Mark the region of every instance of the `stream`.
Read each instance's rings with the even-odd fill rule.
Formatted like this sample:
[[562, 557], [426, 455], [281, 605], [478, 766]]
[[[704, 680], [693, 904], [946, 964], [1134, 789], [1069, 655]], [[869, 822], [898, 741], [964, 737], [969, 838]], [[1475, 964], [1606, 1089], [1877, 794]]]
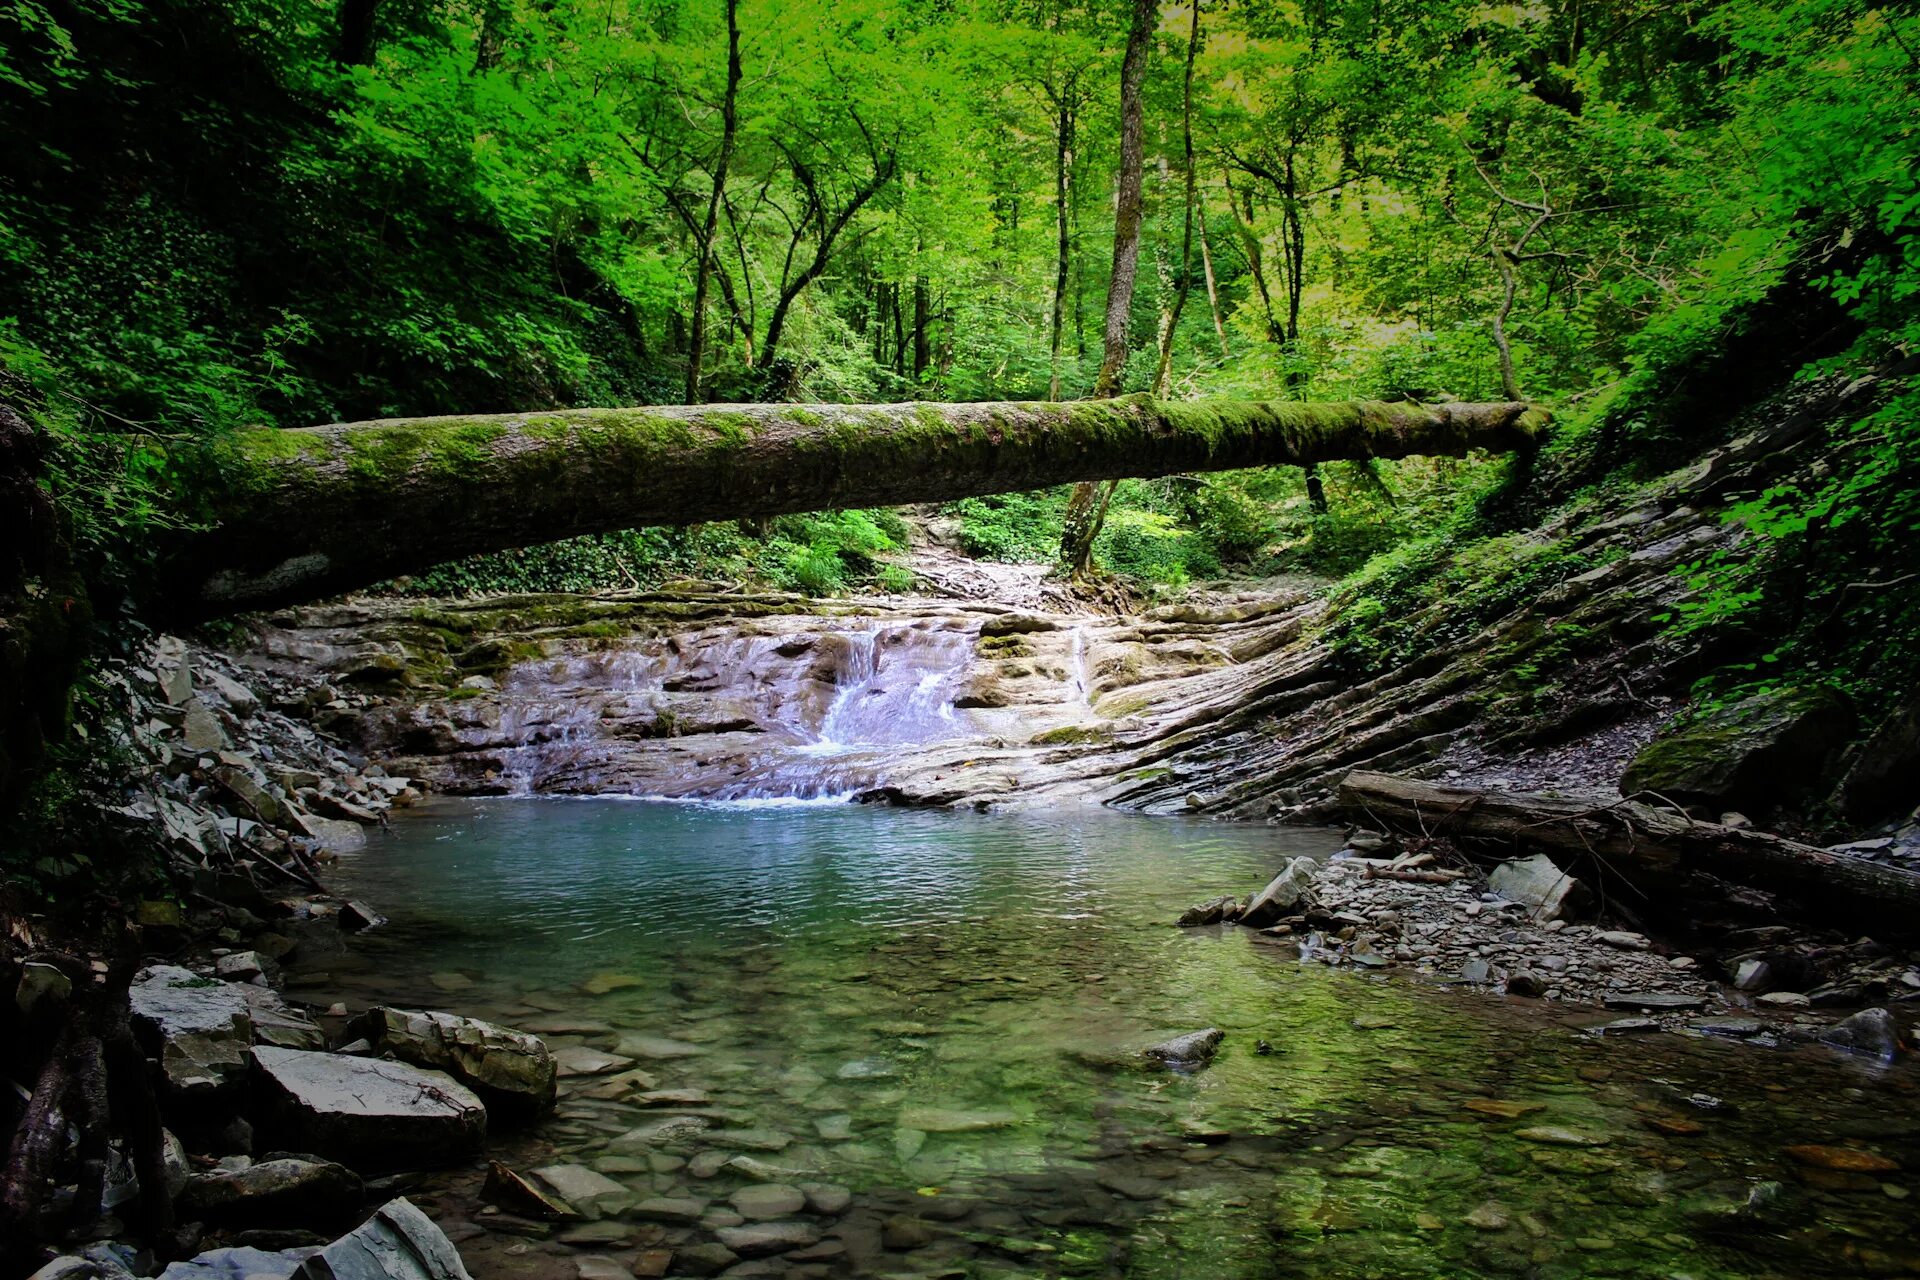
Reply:
[[[1594, 1012], [1545, 1012], [1408, 979], [1328, 969], [1244, 930], [1171, 928], [1179, 909], [1208, 893], [1253, 890], [1292, 855], [1328, 855], [1340, 842], [1328, 832], [1135, 817], [1096, 809], [991, 816], [850, 805], [512, 798], [430, 801], [335, 869], [342, 892], [378, 903], [393, 920], [291, 974], [291, 992], [312, 1000], [440, 1008], [539, 1031], [556, 1050], [603, 1050], [602, 1073], [565, 1077], [556, 1113], [533, 1129], [496, 1134], [492, 1154], [518, 1169], [576, 1163], [610, 1176], [649, 1208], [614, 1200], [604, 1221], [555, 1230], [494, 1217], [478, 1203], [479, 1171], [451, 1171], [411, 1193], [457, 1227], [474, 1275], [575, 1277], [587, 1257], [696, 1275], [740, 1206], [764, 1217], [783, 1249], [729, 1274], [791, 1276], [1437, 1277], [1466, 1275], [1759, 1277], [1898, 1272], [1917, 1265], [1905, 1175], [1802, 1167], [1782, 1147], [1867, 1140], [1911, 1170], [1920, 1158], [1911, 1080], [1820, 1050], [1768, 1049], [1701, 1037], [1591, 1035]], [[1142, 1047], [1209, 1025], [1227, 1033], [1212, 1065], [1186, 1075], [1148, 1066]], [[652, 1098], [607, 1087], [633, 1069]]]

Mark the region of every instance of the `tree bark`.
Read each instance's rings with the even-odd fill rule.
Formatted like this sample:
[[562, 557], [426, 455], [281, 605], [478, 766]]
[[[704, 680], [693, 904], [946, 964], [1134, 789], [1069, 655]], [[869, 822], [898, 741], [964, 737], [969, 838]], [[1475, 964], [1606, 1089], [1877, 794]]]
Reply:
[[1530, 448], [1549, 415], [1528, 405], [1252, 402], [1223, 400], [1164, 402], [1128, 396], [1108, 402], [846, 405], [743, 405], [592, 409], [242, 431], [222, 448], [219, 477], [202, 477], [199, 492], [219, 493], [206, 528], [177, 535], [162, 582], [161, 606], [204, 617], [318, 598], [473, 554], [608, 530], [819, 510], [933, 501], [1067, 483], [1351, 458], [1457, 454]]
[[[1121, 69], [1121, 138], [1116, 190], [1114, 252], [1105, 312], [1103, 356], [1093, 393], [1096, 400], [1119, 395], [1127, 363], [1132, 299], [1137, 271], [1142, 218], [1144, 151], [1143, 89], [1147, 60], [1159, 8], [1153, 0], [1135, 0], [1132, 22]], [[1099, 501], [1094, 482], [1084, 481], [1074, 486], [1063, 521], [1061, 559], [1073, 580], [1082, 580], [1090, 567], [1093, 547], [1107, 503]]]
[[1767, 891], [1814, 915], [1912, 934], [1920, 917], [1920, 875], [1844, 856], [1767, 833], [1696, 821], [1671, 810], [1608, 797], [1472, 790], [1376, 772], [1354, 771], [1341, 782], [1338, 804], [1357, 818], [1369, 818], [1418, 834], [1438, 836], [1510, 857], [1545, 850], [1578, 860], [1603, 860], [1613, 871], [1644, 888], [1699, 873]]
[[737, 0], [726, 0], [725, 8], [728, 34], [727, 78], [722, 108], [722, 134], [713, 174], [708, 206], [698, 239], [695, 289], [691, 318], [685, 396], [689, 404], [701, 403], [701, 379], [705, 345], [707, 292], [714, 265], [714, 248], [719, 214], [736, 136], [738, 87], [741, 79], [740, 32], [737, 20]]

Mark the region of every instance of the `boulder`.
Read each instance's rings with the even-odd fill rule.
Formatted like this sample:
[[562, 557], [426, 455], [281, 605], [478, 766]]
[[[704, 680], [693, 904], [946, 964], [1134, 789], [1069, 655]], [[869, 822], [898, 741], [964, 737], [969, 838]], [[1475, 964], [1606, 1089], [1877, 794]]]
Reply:
[[416, 1011], [379, 1007], [368, 1012], [360, 1031], [374, 1048], [409, 1063], [446, 1072], [481, 1096], [492, 1113], [530, 1117], [552, 1106], [556, 1095], [556, 1063], [539, 1037], [481, 1020], [432, 1011]]
[[1857, 720], [1851, 705], [1838, 692], [1819, 686], [1811, 688], [1774, 690], [1705, 712], [1656, 738], [1635, 757], [1623, 777], [1620, 790], [1629, 796], [1648, 791], [1681, 803], [1709, 806], [1716, 814], [1730, 807], [1761, 813], [1809, 795], [1854, 733]]
[[1311, 898], [1314, 880], [1315, 862], [1305, 857], [1294, 859], [1253, 898], [1239, 917], [1239, 923], [1252, 928], [1265, 927], [1294, 912], [1295, 908]]
[[471, 1280], [455, 1246], [430, 1219], [403, 1197], [385, 1203], [365, 1224], [311, 1256], [293, 1272], [293, 1280]]
[[1920, 802], [1920, 692], [1879, 723], [1865, 743], [1852, 756], [1832, 799], [1833, 806], [1849, 818], [1866, 823], [1906, 812]]
[[1496, 867], [1489, 878], [1488, 886], [1491, 891], [1510, 901], [1526, 905], [1532, 918], [1539, 921], [1567, 918], [1574, 913], [1586, 896], [1585, 885], [1563, 871], [1544, 853], [1528, 857], [1510, 860]]
[[1199, 1068], [1211, 1060], [1225, 1035], [1218, 1028], [1208, 1028], [1178, 1036], [1150, 1047], [1144, 1051], [1148, 1058], [1173, 1068]]
[[387, 1170], [444, 1164], [465, 1158], [479, 1148], [486, 1134], [486, 1111], [479, 1098], [450, 1076], [401, 1063], [266, 1046], [253, 1050], [263, 1126], [287, 1147], [337, 1159], [358, 1168]]
[[179, 966], [155, 965], [139, 971], [129, 991], [132, 1025], [150, 1053], [159, 1058], [168, 1091], [178, 1098], [203, 1100], [241, 1087], [247, 1078], [252, 1027], [249, 1001], [243, 987], [199, 976]]
[[1860, 1011], [1820, 1032], [1819, 1040], [1824, 1043], [1885, 1062], [1892, 1062], [1902, 1048], [1897, 1026], [1887, 1008], [1876, 1007]]
[[190, 1177], [180, 1200], [184, 1212], [213, 1224], [238, 1224], [248, 1226], [309, 1226], [348, 1217], [360, 1207], [364, 1193], [361, 1180], [353, 1171], [330, 1161], [284, 1156], [233, 1169], [220, 1169]]

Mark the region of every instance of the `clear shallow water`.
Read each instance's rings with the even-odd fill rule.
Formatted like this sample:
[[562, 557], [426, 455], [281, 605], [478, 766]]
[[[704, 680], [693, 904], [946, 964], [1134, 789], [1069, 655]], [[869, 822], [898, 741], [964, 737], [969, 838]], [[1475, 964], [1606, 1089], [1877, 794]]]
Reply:
[[[580, 1025], [549, 1043], [661, 1051], [648, 1037], [677, 1041], [686, 1056], [639, 1060], [659, 1089], [701, 1089], [712, 1124], [783, 1145], [752, 1156], [856, 1193], [845, 1216], [807, 1219], [827, 1234], [826, 1257], [758, 1263], [749, 1274], [1202, 1277], [1326, 1276], [1772, 1276], [1888, 1274], [1920, 1266], [1907, 1174], [1804, 1171], [1780, 1150], [1791, 1143], [1863, 1143], [1913, 1169], [1920, 1149], [1914, 1083], [1827, 1056], [1667, 1037], [1600, 1040], [1566, 1024], [1409, 981], [1330, 971], [1234, 930], [1177, 931], [1167, 922], [1197, 898], [1258, 887], [1287, 856], [1332, 848], [1325, 835], [1081, 812], [1051, 817], [959, 815], [844, 806], [722, 807], [638, 802], [503, 800], [430, 805], [335, 873], [341, 889], [374, 901], [393, 921], [298, 981], [327, 998], [438, 1007], [515, 1024]], [[713, 1139], [624, 1148], [617, 1137], [668, 1112], [582, 1096], [593, 1079], [566, 1080], [557, 1116], [532, 1133], [504, 1136], [497, 1154], [518, 1166], [615, 1158], [615, 1176], [642, 1196], [697, 1196], [721, 1211], [746, 1178], [675, 1167]], [[462, 1244], [477, 1275], [571, 1275], [576, 1248], [493, 1231]], [[1209, 1024], [1228, 1032], [1214, 1065], [1188, 1077], [1143, 1068], [1139, 1048]], [[632, 1238], [591, 1246], [598, 1255], [711, 1241], [711, 1228], [634, 1223]], [[927, 1221], [917, 1248], [885, 1248], [884, 1221], [904, 1215]], [[439, 1185], [442, 1213], [467, 1213], [477, 1177], [461, 1173]], [[1532, 1127], [1554, 1126], [1601, 1144], [1569, 1148], [1520, 1136]], [[1538, 1107], [1518, 1118], [1476, 1110], [1491, 1102]]]

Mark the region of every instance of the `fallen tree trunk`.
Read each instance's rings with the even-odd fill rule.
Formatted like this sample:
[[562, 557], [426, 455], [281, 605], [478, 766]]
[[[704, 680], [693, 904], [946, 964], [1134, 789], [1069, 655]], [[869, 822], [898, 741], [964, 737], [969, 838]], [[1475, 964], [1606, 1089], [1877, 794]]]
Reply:
[[209, 522], [171, 547], [163, 565], [161, 603], [184, 615], [204, 617], [317, 598], [464, 556], [601, 531], [820, 510], [945, 500], [1070, 482], [1323, 461], [1531, 449], [1549, 418], [1545, 410], [1519, 403], [1437, 405], [1226, 401], [1162, 402], [1133, 397], [1099, 402], [839, 405], [725, 405], [585, 410], [372, 422], [240, 433], [222, 448]]
[[1350, 816], [1508, 856], [1545, 850], [1592, 861], [1630, 880], [1639, 872], [1647, 882], [1671, 881], [1697, 872], [1765, 891], [1809, 913], [1842, 924], [1908, 935], [1920, 930], [1920, 875], [1842, 855], [1766, 833], [1694, 820], [1679, 812], [1610, 797], [1486, 791], [1447, 786], [1396, 775], [1356, 770], [1341, 781], [1336, 802]]

